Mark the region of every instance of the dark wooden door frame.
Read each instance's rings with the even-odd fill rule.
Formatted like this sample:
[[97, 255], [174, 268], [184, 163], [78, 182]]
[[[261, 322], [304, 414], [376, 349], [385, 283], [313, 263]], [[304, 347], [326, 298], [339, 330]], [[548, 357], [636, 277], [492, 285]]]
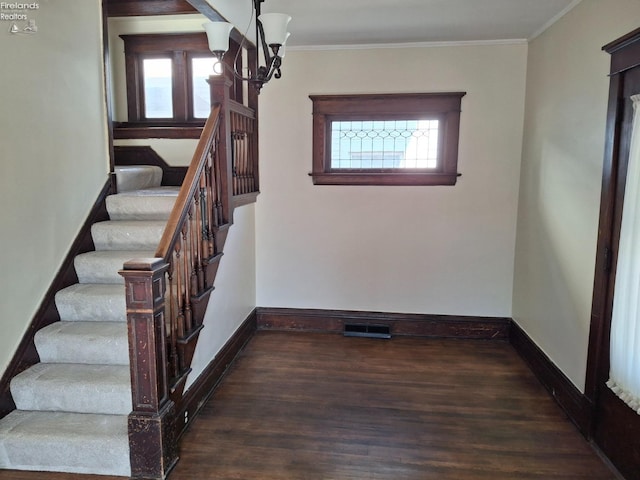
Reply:
[[590, 435], [601, 449], [608, 455], [619, 470], [630, 479], [639, 479], [640, 461], [637, 441], [622, 442], [623, 446], [613, 446], [609, 435], [602, 435], [610, 427], [622, 432], [622, 438], [637, 438], [637, 432], [632, 431], [640, 422], [640, 418], [633, 418], [636, 414], [624, 406], [605, 385], [609, 374], [609, 349], [611, 318], [620, 227], [630, 146], [628, 141], [632, 127], [633, 113], [629, 106], [629, 92], [631, 88], [640, 92], [640, 29], [638, 29], [603, 47], [611, 56], [610, 82], [602, 186], [600, 216], [593, 295], [585, 394], [591, 405], [591, 416]]

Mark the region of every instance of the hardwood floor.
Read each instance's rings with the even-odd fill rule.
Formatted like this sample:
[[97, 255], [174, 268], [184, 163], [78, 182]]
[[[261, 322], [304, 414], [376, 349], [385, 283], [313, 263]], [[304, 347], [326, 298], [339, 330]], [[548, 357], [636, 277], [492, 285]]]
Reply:
[[[257, 332], [182, 440], [180, 461], [168, 480], [270, 480], [389, 480], [616, 479], [563, 414], [509, 344], [497, 341], [467, 341], [397, 338], [390, 340], [375, 340], [320, 334]], [[113, 477], [0, 471], [0, 479], [25, 480], [109, 480]]]

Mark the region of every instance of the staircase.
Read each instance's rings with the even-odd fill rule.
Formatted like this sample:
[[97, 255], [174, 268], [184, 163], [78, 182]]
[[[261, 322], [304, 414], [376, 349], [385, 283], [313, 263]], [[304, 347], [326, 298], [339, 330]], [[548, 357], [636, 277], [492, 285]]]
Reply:
[[56, 293], [55, 301], [61, 320], [42, 329], [35, 334], [35, 343], [41, 362], [14, 377], [11, 382], [11, 393], [17, 408], [0, 421], [0, 468], [7, 469], [99, 474], [130, 477], [131, 473], [127, 421], [132, 408], [124, 281], [118, 272], [126, 261], [134, 258], [153, 257], [178, 194], [178, 187], [160, 187], [162, 171], [159, 167], [118, 167], [116, 173], [119, 193], [107, 197], [106, 204], [110, 220], [94, 224], [91, 231], [96, 250], [76, 256], [74, 264], [79, 282]]

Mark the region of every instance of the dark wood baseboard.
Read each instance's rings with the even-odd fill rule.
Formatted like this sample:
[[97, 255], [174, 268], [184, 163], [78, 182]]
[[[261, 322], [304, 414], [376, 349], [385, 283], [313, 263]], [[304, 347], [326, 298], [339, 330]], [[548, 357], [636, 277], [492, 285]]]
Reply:
[[405, 336], [447, 338], [476, 339], [508, 340], [511, 322], [511, 318], [495, 317], [483, 317], [372, 312], [308, 309], [275, 308], [257, 307], [257, 330], [270, 330], [343, 333], [345, 324], [352, 323], [362, 325], [388, 325], [392, 336]]
[[59, 290], [78, 282], [74, 266], [74, 259], [78, 255], [95, 249], [91, 235], [91, 226], [98, 221], [109, 220], [105, 202], [106, 197], [114, 192], [111, 177], [104, 185], [85, 222], [70, 248], [33, 318], [14, 355], [0, 379], [0, 419], [15, 409], [15, 405], [10, 392], [10, 382], [13, 377], [38, 362], [39, 358], [34, 343], [34, 336], [37, 331], [60, 319], [55, 303], [55, 295]]
[[151, 146], [114, 146], [114, 162], [116, 166], [137, 165], [151, 165], [160, 167], [163, 171], [162, 185], [167, 186], [181, 186], [185, 178], [188, 167], [180, 167], [170, 166]]
[[[177, 406], [176, 429], [179, 437], [184, 433], [206, 401], [213, 393], [215, 389], [236, 357], [255, 333], [257, 326], [257, 315], [254, 309], [201, 374], [185, 393]], [[185, 413], [186, 413], [189, 421], [185, 423]]]
[[510, 342], [515, 349], [562, 409], [585, 437], [589, 438], [592, 414], [592, 405], [585, 395], [581, 393], [567, 377], [514, 321], [510, 331]]

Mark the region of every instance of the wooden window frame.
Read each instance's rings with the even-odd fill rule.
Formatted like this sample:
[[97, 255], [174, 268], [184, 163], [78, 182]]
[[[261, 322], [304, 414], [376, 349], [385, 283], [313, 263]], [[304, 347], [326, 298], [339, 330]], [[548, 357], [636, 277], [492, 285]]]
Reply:
[[[440, 93], [357, 94], [353, 95], [310, 95], [313, 105], [313, 167], [310, 175], [315, 185], [454, 185], [460, 175], [457, 171], [461, 99], [467, 92], [445, 92]], [[331, 125], [333, 121], [364, 120], [368, 121], [424, 119], [425, 118], [436, 119], [440, 121], [438, 166], [434, 169], [331, 169]]]
[[[208, 46], [207, 35], [203, 32], [187, 33], [137, 34], [120, 35], [124, 42], [128, 121], [116, 123], [114, 127], [114, 138], [119, 139], [128, 138], [199, 138], [206, 118], [194, 118], [191, 63], [191, 58], [214, 57]], [[145, 119], [143, 62], [147, 58], [172, 58], [173, 70], [172, 92], [173, 98], [173, 117], [161, 119]], [[230, 63], [227, 58], [235, 59], [239, 43], [231, 38], [229, 54], [225, 56], [225, 63]], [[243, 59], [238, 56], [239, 69]], [[234, 91], [239, 89], [235, 86]]]

